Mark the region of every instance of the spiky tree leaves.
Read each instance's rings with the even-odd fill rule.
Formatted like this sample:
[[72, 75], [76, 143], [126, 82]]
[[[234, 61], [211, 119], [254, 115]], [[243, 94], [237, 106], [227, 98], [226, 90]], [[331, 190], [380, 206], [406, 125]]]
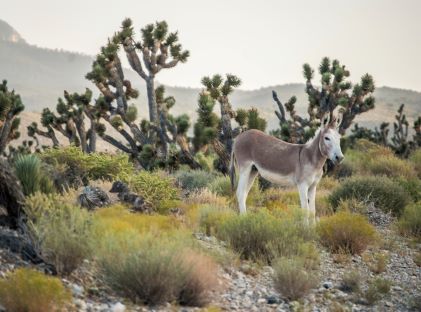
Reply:
[[180, 63], [186, 62], [189, 56], [189, 50], [183, 50], [182, 45], [179, 43], [178, 32], [169, 32], [168, 25], [165, 21], [156, 22], [155, 24], [149, 24], [141, 29], [142, 38], [140, 41], [136, 41], [131, 19], [125, 19], [122, 24], [122, 30], [115, 35], [119, 43], [123, 45], [128, 60], [131, 67], [146, 82], [149, 110], [149, 121], [159, 127], [159, 114], [157, 102], [155, 96], [155, 88], [154, 83], [155, 77], [162, 69], [166, 69], [174, 67]]
[[319, 66], [319, 73], [321, 76], [321, 88], [315, 88], [312, 82], [314, 75], [314, 71], [309, 64], [303, 64], [303, 74], [306, 81], [306, 92], [309, 98], [309, 117], [310, 123], [315, 117], [319, 118], [326, 112], [332, 113], [337, 106], [343, 107], [343, 120], [339, 130], [343, 135], [348, 127], [349, 128], [352, 122], [357, 115], [374, 108], [374, 98], [372, 94], [375, 88], [374, 81], [371, 75], [367, 74], [361, 77], [360, 83], [356, 84], [352, 86], [351, 82], [347, 80], [351, 73], [337, 60], [330, 61], [330, 58], [324, 57]]
[[[43, 136], [51, 139], [54, 147], [59, 146], [59, 141], [56, 135], [56, 131], [60, 133], [69, 140], [69, 143], [80, 146], [83, 152], [88, 153], [96, 151], [96, 143], [97, 127], [99, 116], [95, 107], [91, 104], [92, 96], [92, 91], [87, 88], [84, 93], [75, 93], [71, 94], [64, 90], [64, 98], [59, 98], [56, 107], [56, 114], [46, 107], [41, 114], [41, 124], [46, 130], [39, 129], [38, 124], [34, 122], [27, 127], [29, 136], [36, 138], [36, 135]], [[85, 121], [87, 117], [89, 120], [89, 129]]]
[[[313, 84], [315, 73], [314, 69], [307, 63], [303, 65], [303, 75], [306, 82], [306, 92], [308, 96], [308, 118], [303, 118], [297, 115], [295, 111], [296, 98], [292, 97], [283, 105], [279, 99], [275, 91], [273, 91], [273, 99], [277, 103], [279, 110], [275, 112], [280, 122], [280, 128], [272, 133], [284, 140], [296, 143], [302, 143], [312, 136], [319, 125], [318, 121], [324, 113], [328, 112], [332, 115], [334, 110], [339, 107], [343, 114], [343, 120], [338, 131], [342, 134], [349, 128], [357, 115], [374, 108], [375, 101], [372, 95], [375, 88], [374, 81], [371, 75], [367, 74], [361, 77], [360, 82], [354, 85], [348, 80], [350, 73], [348, 69], [337, 60], [332, 61], [325, 56], [321, 61], [317, 71], [320, 75], [320, 83], [321, 87], [315, 87]], [[286, 112], [291, 116], [287, 119]]]
[[17, 139], [20, 135], [18, 130], [20, 122], [20, 118], [17, 116], [24, 110], [24, 106], [21, 100], [20, 95], [16, 94], [14, 90], [10, 91], [7, 86], [7, 82], [8, 81], [4, 80], [0, 85], [0, 155], [4, 153], [7, 144], [12, 140]]
[[196, 152], [202, 149], [206, 149], [209, 144], [215, 139], [217, 139], [219, 122], [220, 122], [219, 117], [213, 112], [216, 102], [210, 95], [208, 91], [202, 91], [199, 95], [197, 112], [198, 116], [197, 122], [194, 125], [194, 132], [193, 145]]

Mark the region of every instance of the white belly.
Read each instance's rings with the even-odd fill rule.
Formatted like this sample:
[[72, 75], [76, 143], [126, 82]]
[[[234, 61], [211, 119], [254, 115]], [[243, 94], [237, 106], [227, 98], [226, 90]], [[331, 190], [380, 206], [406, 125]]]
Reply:
[[277, 184], [281, 186], [290, 186], [295, 184], [294, 178], [293, 175], [280, 175], [264, 169], [256, 165], [255, 165], [258, 170], [259, 174], [265, 179], [273, 183]]

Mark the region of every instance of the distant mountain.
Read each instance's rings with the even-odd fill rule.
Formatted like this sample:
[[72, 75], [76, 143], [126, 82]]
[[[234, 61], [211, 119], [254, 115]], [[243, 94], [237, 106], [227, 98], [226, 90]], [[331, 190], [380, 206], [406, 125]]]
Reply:
[[[88, 81], [84, 77], [89, 70], [93, 60], [92, 56], [60, 50], [47, 49], [28, 44], [13, 27], [0, 20], [0, 79], [7, 79], [9, 83], [21, 96], [28, 112], [39, 112], [45, 107], [54, 108], [57, 102], [57, 98], [63, 96], [63, 89], [72, 92], [82, 92], [87, 86], [96, 92], [96, 88]], [[232, 97], [232, 103], [235, 108], [241, 107], [246, 108], [257, 107], [268, 121], [269, 128], [274, 128], [278, 126], [278, 122], [273, 112], [277, 108], [271, 97], [271, 91], [276, 90], [281, 100], [285, 101], [292, 95], [297, 96], [298, 100], [296, 109], [301, 114], [306, 114], [307, 104], [307, 97], [304, 91], [304, 84], [296, 83], [266, 87], [251, 91], [241, 90], [236, 91]], [[393, 121], [395, 112], [401, 103], [405, 103], [407, 116], [411, 119], [421, 114], [421, 92], [385, 87], [380, 87], [375, 90], [376, 104], [376, 109], [357, 118], [362, 125], [373, 126], [378, 124], [382, 121]], [[167, 92], [175, 97], [177, 102], [173, 110], [174, 113], [187, 113], [194, 118], [197, 105], [197, 99], [200, 89], [166, 86]], [[135, 101], [142, 116], [147, 116], [146, 91], [142, 79], [128, 68], [125, 72], [126, 76], [140, 92], [140, 97]]]
[[6, 22], [2, 20], [0, 20], [0, 40], [8, 41], [17, 43], [17, 42], [21, 43], [25, 42], [25, 41], [15, 29]]

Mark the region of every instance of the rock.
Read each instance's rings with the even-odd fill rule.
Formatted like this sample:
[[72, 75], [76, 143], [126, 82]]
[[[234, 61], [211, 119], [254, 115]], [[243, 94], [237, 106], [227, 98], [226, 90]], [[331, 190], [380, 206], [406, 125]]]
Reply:
[[125, 305], [120, 302], [116, 302], [118, 303], [113, 304], [110, 309], [111, 312], [124, 312], [126, 309]]
[[267, 302], [268, 301], [264, 298], [260, 298], [256, 301], [260, 304], [262, 304]]
[[325, 289], [331, 289], [333, 287], [333, 283], [329, 281], [327, 281], [322, 284]]
[[6, 310], [0, 303], [0, 312], [6, 312]]
[[77, 298], [78, 299], [74, 299], [74, 301], [73, 301], [75, 305], [78, 309], [78, 311], [86, 311], [87, 309], [87, 305], [85, 301], [81, 299]]
[[277, 297], [273, 295], [269, 296], [267, 298], [267, 303], [270, 304], [277, 304], [279, 301]]
[[76, 284], [71, 284], [70, 287], [71, 285], [71, 290], [74, 296], [78, 297], [82, 297], [84, 293], [84, 289], [83, 287]]

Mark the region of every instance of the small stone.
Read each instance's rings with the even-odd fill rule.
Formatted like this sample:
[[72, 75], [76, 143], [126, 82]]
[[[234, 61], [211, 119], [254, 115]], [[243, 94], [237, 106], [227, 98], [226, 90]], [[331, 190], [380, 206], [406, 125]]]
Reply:
[[71, 284], [71, 289], [74, 296], [79, 297], [83, 296], [84, 290], [83, 286], [80, 286], [76, 284]]
[[81, 299], [74, 299], [74, 301], [73, 301], [75, 305], [78, 309], [78, 311], [86, 311], [87, 309], [87, 305], [85, 301]]
[[112, 311], [110, 312], [124, 312], [126, 309], [125, 305], [120, 302], [118, 302], [112, 305], [110, 310]]
[[268, 296], [267, 299], [267, 303], [270, 304], [277, 304], [278, 302], [278, 298], [276, 296], [272, 295], [270, 296]]
[[260, 304], [262, 304], [267, 302], [268, 301], [264, 298], [260, 298], [256, 301]]
[[326, 289], [331, 289], [333, 287], [333, 283], [329, 281], [323, 283], [323, 287]]
[[253, 295], [253, 291], [246, 291], [246, 295], [251, 297]]
[[393, 307], [393, 303], [392, 303], [388, 301], [386, 301], [385, 304], [385, 306], [389, 307]]

